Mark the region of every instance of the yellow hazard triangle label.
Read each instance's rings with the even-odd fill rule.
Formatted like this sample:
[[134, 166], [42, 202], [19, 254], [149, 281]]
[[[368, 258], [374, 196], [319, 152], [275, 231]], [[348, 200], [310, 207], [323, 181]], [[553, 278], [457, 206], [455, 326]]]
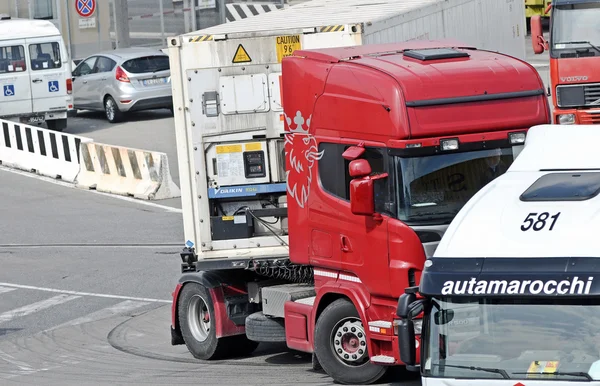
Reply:
[[245, 49], [242, 45], [243, 44], [239, 44], [233, 59], [231, 63], [248, 63], [252, 61], [252, 60], [249, 55]]

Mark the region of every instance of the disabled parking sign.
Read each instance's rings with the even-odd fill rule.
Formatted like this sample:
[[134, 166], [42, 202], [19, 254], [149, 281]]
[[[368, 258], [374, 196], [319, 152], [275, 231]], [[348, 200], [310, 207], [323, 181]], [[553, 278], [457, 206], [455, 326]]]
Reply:
[[49, 92], [58, 92], [59, 90], [59, 85], [58, 81], [49, 81], [48, 84], [48, 88]]
[[9, 96], [13, 96], [15, 95], [15, 91], [14, 86], [15, 85], [10, 84], [4, 85], [3, 89], [4, 91], [4, 96], [9, 97]]

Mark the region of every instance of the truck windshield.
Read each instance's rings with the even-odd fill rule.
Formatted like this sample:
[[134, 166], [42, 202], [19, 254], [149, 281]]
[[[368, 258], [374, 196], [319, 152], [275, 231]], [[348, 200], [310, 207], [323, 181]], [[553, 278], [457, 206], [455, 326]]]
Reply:
[[[600, 3], [597, 2], [593, 3], [584, 3], [554, 6], [552, 17], [552, 50], [588, 50], [593, 55], [600, 56], [600, 25], [597, 20], [600, 20]], [[599, 47], [596, 49], [592, 46]]]
[[438, 224], [451, 221], [469, 199], [483, 187], [491, 181], [505, 172], [523, 147], [523, 145], [513, 147], [443, 154], [411, 158], [403, 157], [397, 157], [396, 164], [399, 181], [398, 218], [407, 223], [417, 223], [434, 222]]
[[423, 376], [437, 377], [491, 379], [542, 379], [546, 381], [585, 381], [600, 380], [600, 301], [583, 299], [566, 301], [539, 299], [509, 299], [497, 300], [470, 298], [463, 302], [434, 298], [425, 315], [424, 326], [430, 326], [423, 331]]

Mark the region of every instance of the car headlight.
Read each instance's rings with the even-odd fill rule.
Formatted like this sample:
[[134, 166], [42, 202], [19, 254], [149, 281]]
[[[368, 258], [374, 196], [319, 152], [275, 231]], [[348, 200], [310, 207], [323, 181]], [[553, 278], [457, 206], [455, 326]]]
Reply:
[[558, 120], [561, 125], [575, 124], [575, 115], [573, 114], [563, 114], [558, 116]]

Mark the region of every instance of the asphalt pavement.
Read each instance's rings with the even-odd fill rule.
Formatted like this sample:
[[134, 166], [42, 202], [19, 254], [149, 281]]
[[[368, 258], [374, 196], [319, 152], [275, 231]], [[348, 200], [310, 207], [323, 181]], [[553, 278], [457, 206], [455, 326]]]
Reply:
[[[3, 220], [0, 224], [0, 367], [0, 385], [135, 385], [139, 384], [168, 385], [174, 384], [279, 385], [333, 385], [332, 381], [324, 372], [311, 370], [310, 356], [289, 350], [283, 345], [261, 345], [252, 356], [216, 362], [205, 362], [194, 359], [184, 346], [170, 346], [170, 296], [179, 275], [179, 253], [183, 239], [181, 212], [175, 209], [68, 187], [0, 168], [0, 212]], [[395, 369], [379, 384], [416, 386], [421, 383], [415, 374]]]

